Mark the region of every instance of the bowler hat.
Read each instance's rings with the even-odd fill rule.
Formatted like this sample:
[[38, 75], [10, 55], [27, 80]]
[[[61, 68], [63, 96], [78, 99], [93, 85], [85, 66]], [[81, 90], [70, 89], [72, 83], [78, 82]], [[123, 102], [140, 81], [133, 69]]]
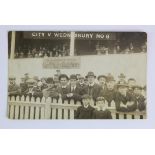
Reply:
[[54, 83], [53, 78], [52, 77], [48, 77], [46, 81], [47, 84], [51, 84]]
[[122, 73], [117, 77], [121, 78], [125, 78], [126, 76]]
[[9, 77], [9, 80], [13, 80], [17, 79], [13, 76]]
[[115, 81], [114, 77], [112, 75], [108, 75], [107, 78], [107, 82], [114, 81]]
[[124, 87], [128, 87], [128, 84], [124, 81], [123, 83], [119, 83], [117, 84], [117, 88]]
[[105, 101], [105, 99], [102, 95], [101, 97], [97, 97], [96, 101]]
[[82, 99], [91, 99], [91, 96], [87, 94], [84, 94], [82, 97]]
[[65, 79], [69, 80], [68, 76], [66, 74], [62, 74], [59, 76], [59, 80], [60, 82], [61, 78], [67, 78]]
[[132, 89], [138, 89], [142, 90], [142, 87], [140, 85], [136, 85], [132, 87], [134, 88]]
[[91, 72], [88, 72], [88, 74], [86, 76], [87, 79], [89, 76], [93, 76], [95, 79], [96, 77], [93, 72], [89, 71]]
[[77, 76], [75, 74], [71, 74], [73, 75], [70, 75], [70, 79], [76, 79], [77, 81]]
[[107, 76], [103, 75], [99, 75], [97, 79], [99, 80], [99, 79], [103, 77], [103, 78], [107, 79]]

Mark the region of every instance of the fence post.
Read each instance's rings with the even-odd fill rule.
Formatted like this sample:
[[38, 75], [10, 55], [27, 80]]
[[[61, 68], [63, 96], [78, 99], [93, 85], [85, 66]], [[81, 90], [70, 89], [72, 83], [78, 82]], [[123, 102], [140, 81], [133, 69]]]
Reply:
[[[68, 109], [66, 107], [64, 110], [64, 119], [68, 119]], [[68, 106], [66, 105], [68, 105], [68, 100], [64, 100], [64, 105]]]
[[46, 99], [45, 106], [45, 119], [50, 119], [51, 111], [51, 106], [50, 108], [51, 102], [51, 97], [49, 97]]
[[[14, 105], [11, 104], [10, 107], [10, 119], [14, 119]], [[15, 97], [13, 95], [11, 98], [11, 102], [15, 102]]]
[[[74, 119], [74, 109], [70, 109], [70, 119]], [[72, 98], [70, 101], [70, 105], [74, 105], [74, 100]]]
[[[19, 105], [15, 105], [15, 119], [18, 119], [19, 117]], [[21, 101], [19, 100], [19, 96], [16, 97], [16, 102], [17, 102]]]

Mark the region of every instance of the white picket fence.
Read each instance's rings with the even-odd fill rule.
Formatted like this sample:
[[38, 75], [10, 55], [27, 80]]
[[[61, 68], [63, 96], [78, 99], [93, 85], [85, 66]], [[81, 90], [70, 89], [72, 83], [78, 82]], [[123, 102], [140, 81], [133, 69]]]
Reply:
[[[74, 102], [74, 100], [69, 100], [71, 101], [66, 100], [63, 103], [61, 97], [58, 101], [55, 99], [49, 98], [45, 99], [44, 96], [42, 99], [38, 98], [35, 101], [34, 97], [31, 97], [31, 99], [28, 95], [26, 98], [23, 96], [21, 97], [17, 96], [16, 99], [13, 95], [10, 99], [10, 97], [8, 97], [8, 118], [13, 119], [74, 119], [74, 114], [76, 110], [81, 104], [81, 102], [77, 101], [78, 102]], [[107, 108], [111, 111], [113, 119], [145, 119], [146, 117], [146, 113], [144, 112], [140, 112], [138, 111], [125, 113], [121, 112], [117, 112], [115, 109], [115, 103], [116, 102], [112, 101], [110, 106], [109, 107], [107, 101], [106, 104]], [[95, 106], [95, 104], [93, 100], [92, 99], [91, 104], [94, 108]]]

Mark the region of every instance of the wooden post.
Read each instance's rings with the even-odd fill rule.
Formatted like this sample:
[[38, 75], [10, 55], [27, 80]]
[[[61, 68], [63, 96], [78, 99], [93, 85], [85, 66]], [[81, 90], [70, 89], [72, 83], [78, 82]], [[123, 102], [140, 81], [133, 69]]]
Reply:
[[70, 43], [70, 56], [74, 56], [74, 50], [75, 36], [75, 32], [71, 32]]
[[15, 53], [15, 40], [16, 32], [14, 31], [12, 31], [11, 42], [11, 48], [10, 59], [14, 59]]

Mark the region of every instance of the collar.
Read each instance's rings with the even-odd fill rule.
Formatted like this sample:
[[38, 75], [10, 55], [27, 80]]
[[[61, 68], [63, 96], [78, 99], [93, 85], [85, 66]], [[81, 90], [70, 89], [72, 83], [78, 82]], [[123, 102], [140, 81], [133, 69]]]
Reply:
[[71, 86], [72, 89], [76, 89], [76, 86]]
[[84, 106], [84, 108], [88, 108], [90, 106], [88, 105], [86, 106]]
[[61, 86], [61, 88], [66, 88], [68, 86]]
[[94, 86], [95, 83], [94, 82], [91, 84], [88, 85], [90, 86]]

